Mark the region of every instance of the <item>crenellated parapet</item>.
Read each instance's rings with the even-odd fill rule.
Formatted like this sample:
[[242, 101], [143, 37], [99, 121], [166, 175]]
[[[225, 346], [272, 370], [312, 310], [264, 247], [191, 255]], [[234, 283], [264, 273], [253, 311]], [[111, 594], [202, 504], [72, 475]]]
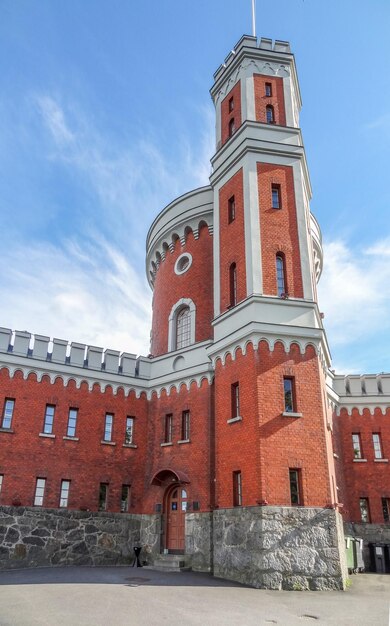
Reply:
[[204, 342], [186, 349], [172, 352], [157, 358], [151, 358], [114, 350], [101, 348], [40, 335], [34, 335], [26, 331], [13, 331], [0, 327], [0, 369], [7, 369], [11, 378], [20, 371], [25, 379], [34, 374], [38, 382], [47, 376], [53, 385], [59, 378], [66, 387], [72, 380], [78, 389], [85, 382], [91, 392], [97, 386], [103, 394], [110, 387], [115, 395], [121, 389], [127, 397], [133, 391], [138, 398], [143, 392], [149, 400], [155, 392], [159, 398], [163, 390], [168, 396], [174, 388], [178, 392], [183, 385], [189, 390], [194, 383], [199, 387], [205, 379], [211, 384], [213, 377], [212, 366], [206, 352], [209, 342]]
[[390, 408], [390, 373], [385, 373], [368, 375], [337, 375], [330, 373], [328, 379], [328, 383], [329, 395], [332, 396], [332, 403], [339, 416], [341, 409], [346, 409], [350, 416], [354, 408], [361, 414], [365, 409], [370, 411], [372, 415], [376, 409], [380, 409], [384, 415]]

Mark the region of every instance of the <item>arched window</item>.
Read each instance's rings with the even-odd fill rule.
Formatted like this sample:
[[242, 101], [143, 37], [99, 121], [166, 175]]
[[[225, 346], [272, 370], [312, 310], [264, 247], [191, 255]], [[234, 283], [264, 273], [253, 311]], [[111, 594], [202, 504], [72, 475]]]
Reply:
[[236, 263], [231, 263], [229, 270], [229, 304], [231, 308], [237, 304], [237, 272]]
[[180, 349], [187, 346], [191, 344], [191, 319], [190, 310], [189, 306], [183, 306], [177, 314], [176, 319], [176, 349]]
[[284, 256], [279, 252], [276, 256], [276, 265], [277, 287], [277, 295], [280, 297], [287, 293], [285, 275], [285, 263]]
[[274, 109], [272, 105], [267, 105], [266, 108], [266, 122], [269, 124], [273, 124], [275, 120], [274, 115]]
[[234, 134], [235, 130], [235, 122], [233, 117], [229, 122], [229, 137], [230, 137]]

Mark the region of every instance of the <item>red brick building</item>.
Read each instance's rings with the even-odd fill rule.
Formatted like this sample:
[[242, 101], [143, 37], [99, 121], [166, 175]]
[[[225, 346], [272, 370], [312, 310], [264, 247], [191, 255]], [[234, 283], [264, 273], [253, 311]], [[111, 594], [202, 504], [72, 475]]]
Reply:
[[[161, 527], [158, 550], [193, 556], [193, 566], [260, 586], [288, 588], [297, 574], [313, 588], [343, 587], [343, 539], [339, 508], [348, 521], [359, 521], [369, 508], [369, 522], [389, 522], [389, 471], [386, 455], [390, 440], [385, 414], [390, 404], [390, 377], [342, 377], [331, 374], [329, 350], [316, 298], [316, 285], [323, 267], [320, 229], [309, 207], [311, 189], [299, 123], [301, 100], [294, 59], [288, 43], [244, 36], [215, 74], [211, 94], [216, 108], [217, 134], [209, 186], [192, 191], [170, 203], [154, 220], [147, 237], [147, 273], [153, 293], [153, 315], [150, 356], [146, 358], [40, 336], [0, 329], [0, 391], [3, 401], [0, 446], [0, 505], [74, 509], [158, 517]], [[257, 545], [261, 558], [249, 567], [235, 565], [235, 549], [253, 559], [253, 541], [263, 541], [272, 526], [279, 535], [277, 546]], [[295, 545], [310, 552], [302, 566], [287, 539], [293, 531], [300, 536]], [[266, 560], [272, 557], [290, 560], [274, 570]], [[326, 549], [333, 551], [333, 569], [327, 565]], [[307, 522], [310, 539], [298, 533]], [[237, 539], [244, 526], [249, 534]]]

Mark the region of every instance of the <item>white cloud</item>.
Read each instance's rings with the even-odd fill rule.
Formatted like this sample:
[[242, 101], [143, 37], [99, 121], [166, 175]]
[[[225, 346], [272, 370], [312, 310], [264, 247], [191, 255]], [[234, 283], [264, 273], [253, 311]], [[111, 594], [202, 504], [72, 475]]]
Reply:
[[41, 95], [36, 98], [37, 104], [45, 124], [50, 131], [55, 142], [60, 145], [66, 144], [71, 142], [74, 140], [74, 136], [68, 127], [65, 118], [63, 110], [59, 105], [52, 97], [45, 95]]
[[353, 250], [343, 241], [335, 241], [324, 243], [324, 271], [319, 286], [319, 297], [320, 309], [325, 312], [325, 326], [331, 346], [335, 348], [339, 355], [339, 363], [334, 363], [337, 369], [343, 371], [349, 362], [348, 371], [356, 371], [356, 362], [363, 363], [365, 358], [363, 345], [367, 342], [377, 342], [383, 346], [389, 336], [390, 328], [390, 254], [383, 255], [387, 239], [375, 243], [364, 251]]

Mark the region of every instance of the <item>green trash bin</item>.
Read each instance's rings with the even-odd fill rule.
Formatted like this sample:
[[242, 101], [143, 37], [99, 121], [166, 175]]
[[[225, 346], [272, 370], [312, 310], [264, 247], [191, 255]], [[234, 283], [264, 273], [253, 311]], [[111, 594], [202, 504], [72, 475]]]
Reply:
[[345, 538], [346, 546], [346, 555], [348, 572], [349, 574], [353, 573], [356, 569], [355, 555], [354, 546], [354, 538], [350, 536], [346, 536]]

